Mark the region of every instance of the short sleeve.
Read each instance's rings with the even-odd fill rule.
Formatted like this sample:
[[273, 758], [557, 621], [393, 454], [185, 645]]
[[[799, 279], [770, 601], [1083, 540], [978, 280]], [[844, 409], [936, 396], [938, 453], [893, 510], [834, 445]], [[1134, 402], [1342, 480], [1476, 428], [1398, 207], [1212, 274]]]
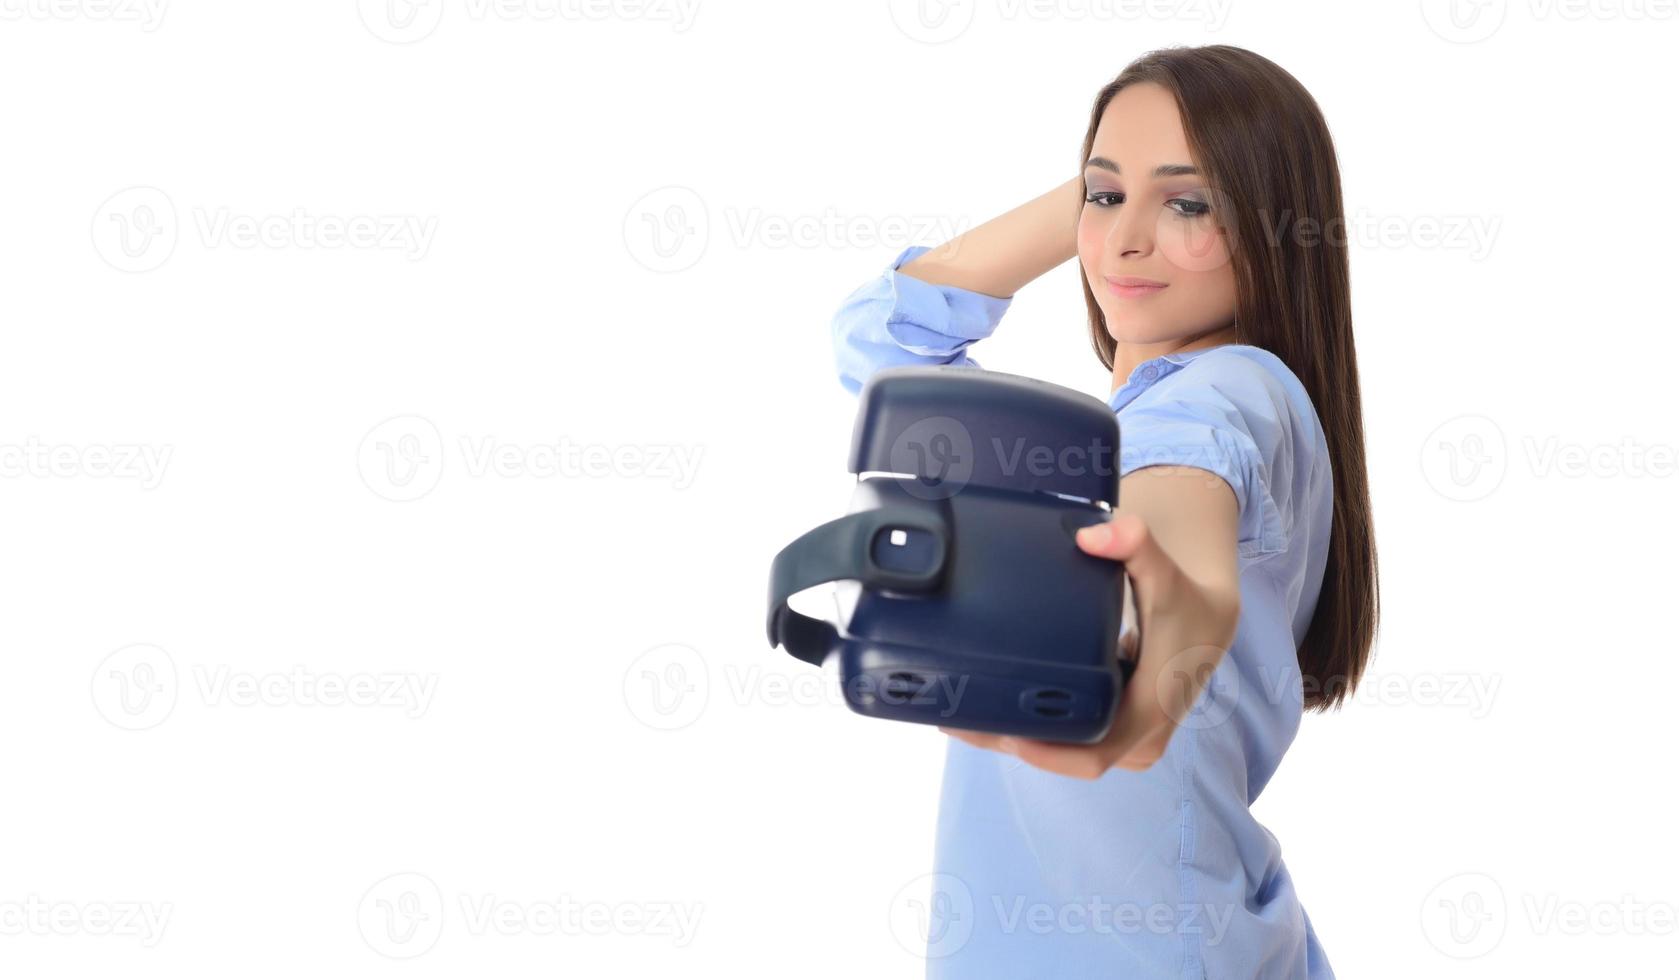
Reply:
[[905, 248], [882, 273], [847, 296], [832, 320], [831, 331], [840, 382], [854, 395], [875, 371], [887, 367], [910, 365], [947, 365], [980, 367], [967, 352], [970, 345], [992, 334], [1013, 298], [1001, 298], [956, 287], [931, 284], [896, 271], [905, 263], [930, 249], [919, 245]]
[[1288, 398], [1281, 386], [1262, 365], [1236, 354], [1206, 353], [1150, 387], [1119, 412], [1122, 477], [1140, 468], [1159, 465], [1196, 467], [1216, 475], [1232, 487], [1238, 506], [1238, 555], [1243, 558], [1256, 558], [1286, 549], [1291, 530], [1289, 493], [1293, 469], [1294, 424]]

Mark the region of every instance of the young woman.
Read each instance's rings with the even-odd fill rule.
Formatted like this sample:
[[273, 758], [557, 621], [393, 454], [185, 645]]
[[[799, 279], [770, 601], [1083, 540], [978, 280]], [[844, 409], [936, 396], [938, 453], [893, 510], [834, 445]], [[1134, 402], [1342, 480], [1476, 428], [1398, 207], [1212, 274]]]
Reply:
[[1121, 426], [1121, 491], [1115, 519], [1080, 535], [1081, 549], [1126, 563], [1141, 623], [1141, 647], [1110, 736], [1095, 746], [1071, 746], [951, 730], [936, 841], [929, 977], [1331, 978], [1332, 972], [1272, 835], [1249, 812], [1295, 735], [1303, 710], [1337, 707], [1364, 672], [1377, 624], [1377, 571], [1365, 463], [1338, 170], [1330, 135], [1314, 100], [1290, 74], [1250, 50], [1220, 45], [1149, 52], [1096, 95], [1077, 177], [935, 249], [913, 245], [844, 302], [832, 325], [841, 382], [854, 393], [874, 370], [894, 364], [975, 364], [968, 347], [991, 334], [1019, 288], [1076, 255], [1096, 354], [1112, 378], [1109, 400]]

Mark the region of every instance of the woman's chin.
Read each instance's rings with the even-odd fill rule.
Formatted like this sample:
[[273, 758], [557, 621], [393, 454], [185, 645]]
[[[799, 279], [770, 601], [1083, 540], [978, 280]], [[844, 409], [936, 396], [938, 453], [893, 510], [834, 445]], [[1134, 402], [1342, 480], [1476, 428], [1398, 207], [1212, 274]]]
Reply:
[[1133, 345], [1154, 344], [1170, 338], [1170, 332], [1157, 328], [1154, 324], [1134, 322], [1116, 322], [1110, 319], [1107, 324], [1108, 335], [1117, 343]]
[[1140, 319], [1134, 316], [1126, 320], [1108, 319], [1106, 324], [1109, 337], [1118, 344], [1143, 346], [1178, 343], [1186, 343], [1204, 335], [1207, 331], [1186, 330], [1180, 325], [1164, 324], [1152, 319]]

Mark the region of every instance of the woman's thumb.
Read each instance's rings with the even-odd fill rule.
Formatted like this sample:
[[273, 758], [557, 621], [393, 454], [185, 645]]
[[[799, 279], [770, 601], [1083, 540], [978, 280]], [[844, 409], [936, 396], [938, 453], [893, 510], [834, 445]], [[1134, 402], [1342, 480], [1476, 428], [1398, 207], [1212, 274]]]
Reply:
[[1134, 578], [1145, 579], [1164, 572], [1170, 567], [1167, 557], [1149, 530], [1143, 518], [1135, 514], [1118, 514], [1109, 521], [1080, 529], [1077, 536], [1078, 544], [1089, 553], [1123, 562]]

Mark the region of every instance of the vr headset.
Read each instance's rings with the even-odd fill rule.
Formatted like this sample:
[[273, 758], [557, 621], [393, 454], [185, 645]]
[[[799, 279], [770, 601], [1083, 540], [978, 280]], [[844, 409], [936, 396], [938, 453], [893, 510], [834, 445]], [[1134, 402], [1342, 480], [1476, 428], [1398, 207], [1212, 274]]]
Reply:
[[[970, 367], [892, 367], [876, 372], [861, 390], [848, 467], [858, 478], [847, 515], [812, 529], [775, 555], [770, 574], [768, 640], [817, 667], [837, 653], [846, 703], [866, 716], [1065, 742], [1091, 743], [1104, 737], [1134, 664], [1119, 655], [1126, 577], [1121, 563], [1083, 553], [1073, 537], [1080, 527], [1110, 520], [1119, 490], [1119, 427], [1112, 409], [1093, 397], [1038, 380]], [[794, 612], [787, 599], [805, 588], [837, 582], [838, 623]]]

